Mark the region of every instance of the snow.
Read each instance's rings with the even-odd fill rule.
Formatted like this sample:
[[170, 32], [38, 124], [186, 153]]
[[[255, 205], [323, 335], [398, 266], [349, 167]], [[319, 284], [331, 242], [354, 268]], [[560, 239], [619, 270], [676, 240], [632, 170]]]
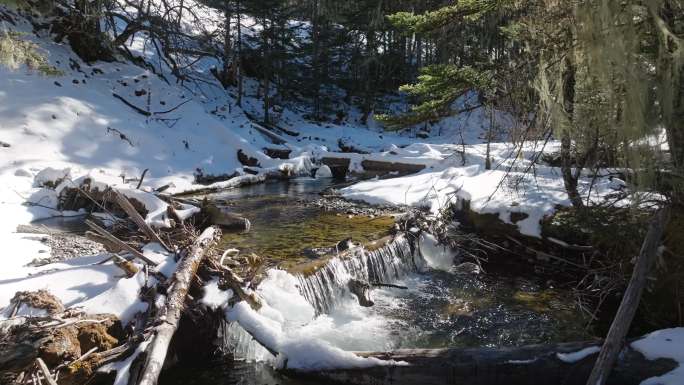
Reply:
[[111, 261], [101, 265], [97, 264], [109, 256], [107, 254], [76, 258], [66, 261], [33, 268], [14, 265], [15, 269], [3, 269], [0, 278], [0, 308], [6, 307], [16, 292], [43, 289], [47, 290], [61, 300], [66, 307], [81, 307], [85, 310], [92, 313], [110, 313], [120, 318], [124, 324], [128, 323], [136, 312], [144, 310], [146, 305], [140, 302], [138, 295], [140, 289], [144, 284], [144, 276], [140, 273], [133, 277], [128, 279], [120, 277], [123, 272]]
[[641, 353], [649, 360], [655, 360], [661, 358], [671, 359], [678, 362], [679, 366], [673, 370], [659, 377], [652, 377], [641, 382], [641, 385], [679, 385], [684, 384], [684, 328], [675, 328], [659, 330], [653, 332], [630, 344], [630, 347]]
[[[427, 168], [418, 173], [402, 177], [361, 182], [340, 190], [344, 197], [374, 204], [391, 204], [424, 207], [436, 215], [451, 205], [467, 207], [476, 212], [496, 214], [504, 223], [512, 223], [511, 213], [526, 213], [527, 217], [515, 223], [520, 233], [535, 237], [541, 237], [541, 220], [555, 211], [557, 206], [569, 206], [570, 202], [565, 191], [563, 181], [558, 168], [535, 164], [530, 160], [539, 149], [537, 143], [529, 142], [523, 145], [520, 157], [516, 157], [517, 149], [512, 143], [491, 143], [492, 170], [485, 170], [486, 145], [478, 144], [460, 146], [416, 145], [407, 147], [410, 155], [404, 155], [403, 161], [426, 164]], [[591, 201], [600, 201], [608, 194], [615, 191], [615, 184], [607, 177], [599, 177], [592, 185], [592, 176], [586, 175], [579, 180], [579, 191], [585, 197], [591, 188]], [[555, 147], [559, 143], [553, 142], [546, 145], [547, 150]], [[464, 150], [463, 154], [456, 152]]]
[[[259, 285], [258, 293], [266, 302], [258, 312], [254, 310], [245, 302], [239, 302], [226, 311], [226, 318], [237, 323], [258, 341], [279, 353], [278, 357], [266, 356], [276, 367], [303, 370], [301, 371], [341, 368], [361, 368], [380, 365], [402, 365], [406, 363], [380, 360], [373, 358], [363, 358], [341, 348], [343, 345], [334, 340], [362, 340], [373, 333], [372, 321], [356, 316], [339, 317], [336, 322], [326, 315], [315, 317], [315, 309], [300, 295], [296, 286], [297, 279], [286, 272], [279, 270], [269, 270], [267, 278]], [[262, 358], [257, 349], [250, 349], [257, 359]]]
[[597, 353], [602, 349], [598, 346], [591, 346], [572, 353], [556, 353], [557, 358], [564, 362], [569, 363], [574, 363], [580, 361], [589, 356], [593, 354]]
[[124, 360], [110, 363], [105, 365], [97, 370], [101, 372], [108, 373], [116, 370], [116, 376], [113, 385], [124, 385], [128, 384], [130, 374], [129, 371], [132, 364], [139, 355], [144, 352], [148, 344], [152, 341], [148, 340], [140, 343], [132, 354]]
[[214, 279], [207, 283], [204, 287], [204, 294], [201, 300], [202, 303], [208, 307], [215, 310], [216, 309], [223, 308], [227, 306], [228, 302], [233, 296], [233, 291], [230, 289], [226, 290], [222, 290], [218, 287], [219, 279]]

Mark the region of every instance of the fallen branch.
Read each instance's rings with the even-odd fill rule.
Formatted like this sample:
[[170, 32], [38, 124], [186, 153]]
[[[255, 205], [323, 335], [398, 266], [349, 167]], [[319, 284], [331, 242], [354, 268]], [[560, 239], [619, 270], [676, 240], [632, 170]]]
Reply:
[[[414, 385], [469, 384], [476, 385], [523, 384], [577, 384], [584, 383], [597, 356], [596, 350], [601, 342], [589, 341], [553, 344], [549, 345], [530, 345], [515, 347], [483, 348], [405, 349], [383, 352], [355, 352], [356, 356], [376, 358], [385, 361], [387, 365], [372, 366], [367, 368], [331, 369], [303, 372], [289, 369], [292, 374], [313, 377], [320, 383], [341, 383], [349, 385]], [[677, 367], [677, 363], [671, 359], [648, 360], [640, 353], [628, 347], [622, 350], [622, 355], [618, 364], [620, 369], [610, 376], [610, 383], [623, 385], [640, 383], [647, 378], [660, 376]], [[405, 364], [392, 365], [389, 360]]]
[[152, 115], [150, 112], [146, 111], [139, 107], [138, 107], [131, 103], [121, 96], [115, 93], [111, 94], [116, 98], [120, 100], [125, 104], [140, 114], [141, 114], [148, 117]]
[[130, 218], [151, 240], [160, 244], [166, 251], [172, 252], [171, 248], [164, 243], [158, 235], [144, 219], [138, 212], [126, 197], [122, 194], [114, 190], [114, 199], [117, 204], [123, 209]]
[[135, 257], [143, 261], [149, 265], [156, 266], [157, 263], [144, 256], [141, 252], [135, 249], [124, 242], [120, 240], [106, 230], [102, 228], [90, 220], [86, 220], [85, 222], [87, 226], [88, 226], [95, 231], [100, 235], [106, 238], [109, 242], [114, 244], [121, 248], [121, 250], [124, 250], [130, 253]]
[[165, 306], [162, 311], [160, 318], [164, 321], [156, 327], [154, 336], [146, 350], [145, 360], [140, 371], [141, 375], [136, 384], [141, 385], [156, 385], [158, 379], [165, 360], [170, 342], [177, 328], [183, 311], [185, 307], [185, 300], [198, 268], [208, 250], [220, 235], [220, 230], [214, 227], [209, 227], [203, 231], [193, 244], [187, 255], [180, 261], [174, 274], [169, 288]]

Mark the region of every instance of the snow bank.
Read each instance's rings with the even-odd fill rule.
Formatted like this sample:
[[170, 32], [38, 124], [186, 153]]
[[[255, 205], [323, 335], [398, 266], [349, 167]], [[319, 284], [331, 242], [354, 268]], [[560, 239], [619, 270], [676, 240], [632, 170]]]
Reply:
[[[512, 224], [511, 213], [525, 214], [524, 218], [514, 223], [522, 234], [537, 237], [541, 236], [541, 219], [553, 213], [558, 205], [569, 206], [570, 202], [567, 196], [559, 169], [541, 165], [534, 165], [534, 173], [531, 172], [531, 159], [537, 150], [536, 143], [525, 143], [520, 157], [516, 157], [517, 149], [510, 143], [495, 143], [491, 145], [492, 170], [485, 170], [486, 145], [470, 145], [457, 147], [466, 151], [458, 155], [451, 146], [451, 155], [447, 154], [449, 147], [417, 144], [400, 150], [415, 154], [403, 160], [421, 161], [429, 167], [419, 173], [402, 177], [361, 182], [341, 190], [342, 195], [349, 199], [360, 200], [373, 204], [393, 204], [428, 208], [433, 214], [438, 214], [450, 205], [461, 207], [465, 205], [476, 212], [496, 214], [503, 222]], [[591, 201], [597, 201], [619, 188], [608, 178], [599, 177], [593, 184], [591, 176], [585, 176], [579, 180], [579, 192], [585, 196], [591, 190]], [[547, 143], [547, 149], [557, 147], [557, 142]]]

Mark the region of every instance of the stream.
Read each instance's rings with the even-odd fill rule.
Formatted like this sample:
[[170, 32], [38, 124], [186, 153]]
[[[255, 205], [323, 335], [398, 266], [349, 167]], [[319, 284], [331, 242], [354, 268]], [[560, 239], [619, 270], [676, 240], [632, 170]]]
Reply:
[[[390, 234], [395, 218], [387, 215], [357, 215], [328, 211], [311, 204], [323, 189], [336, 186], [332, 180], [303, 178], [289, 181], [263, 184], [212, 194], [207, 197], [227, 206], [252, 221], [252, 230], [247, 234], [225, 233], [221, 247], [239, 248], [242, 254], [255, 253], [269, 260], [269, 267], [290, 270], [297, 278], [299, 292], [315, 313], [314, 318], [289, 325], [295, 335], [323, 341], [345, 350], [360, 351], [381, 351], [400, 348], [493, 347], [582, 340], [590, 337], [583, 327], [584, 321], [576, 308], [570, 291], [555, 287], [552, 281], [545, 282], [516, 273], [515, 269], [501, 269], [492, 273], [453, 268], [449, 251], [435, 250], [435, 245], [417, 248], [430, 258], [417, 257], [410, 252], [406, 242], [367, 253], [355, 261], [328, 263], [314, 273], [292, 269], [301, 263], [316, 261], [322, 253], [330, 252], [340, 240], [351, 237], [354, 242], [367, 242]], [[268, 361], [274, 359], [237, 325], [227, 326], [224, 343], [233, 353], [233, 359], [222, 359], [195, 366], [177, 365], [163, 373], [159, 384], [309, 384], [307, 380], [287, 378], [274, 371]], [[339, 282], [346, 282], [351, 277], [385, 281], [408, 289], [375, 287], [371, 294], [375, 306], [361, 307], [355, 297]], [[278, 280], [269, 276], [262, 285], [265, 299], [277, 302]], [[286, 314], [297, 310], [282, 309], [268, 302]], [[439, 263], [425, 261], [437, 258]], [[296, 319], [301, 314], [290, 314]]]

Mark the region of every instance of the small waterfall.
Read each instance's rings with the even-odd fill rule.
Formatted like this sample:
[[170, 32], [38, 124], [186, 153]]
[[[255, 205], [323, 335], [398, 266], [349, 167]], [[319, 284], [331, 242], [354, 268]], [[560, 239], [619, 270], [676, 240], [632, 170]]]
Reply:
[[376, 250], [368, 251], [361, 248], [354, 250], [352, 255], [333, 258], [324, 266], [311, 275], [298, 277], [300, 282], [300, 292], [316, 310], [317, 314], [329, 312], [348, 290], [347, 285], [350, 279], [358, 279], [370, 282], [392, 283], [410, 272], [416, 271], [423, 266], [424, 262], [418, 251], [405, 236], [399, 235], [390, 243]]

